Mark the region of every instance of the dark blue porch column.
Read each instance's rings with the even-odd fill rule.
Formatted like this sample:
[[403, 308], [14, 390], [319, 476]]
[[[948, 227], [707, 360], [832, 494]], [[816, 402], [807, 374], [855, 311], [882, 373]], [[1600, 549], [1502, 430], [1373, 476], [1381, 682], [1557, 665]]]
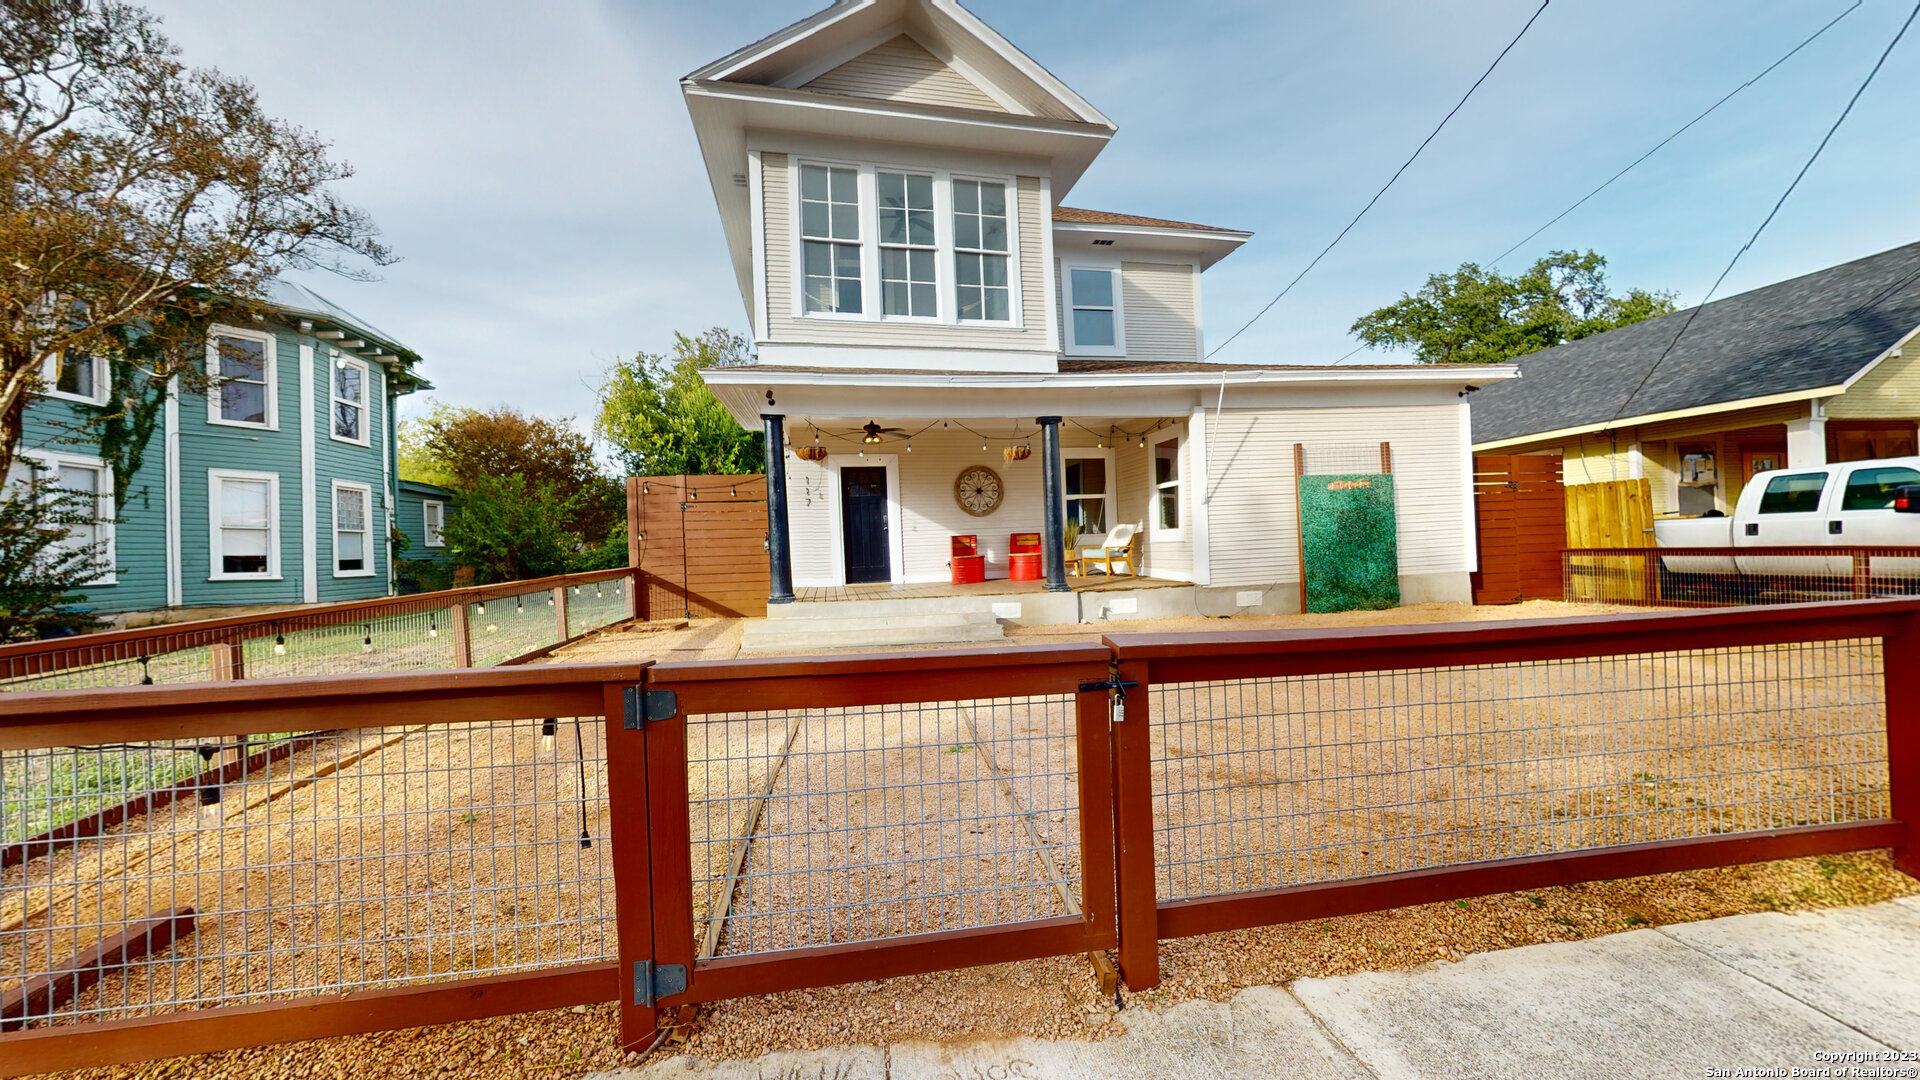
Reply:
[[779, 414], [762, 414], [766, 464], [768, 530], [767, 545], [770, 574], [769, 604], [786, 604], [796, 601], [792, 587], [789, 528], [786, 496], [783, 428], [784, 416]]
[[1064, 525], [1064, 481], [1059, 432], [1060, 416], [1036, 418], [1042, 429], [1043, 455], [1043, 562], [1047, 591], [1062, 592], [1071, 590], [1066, 578]]

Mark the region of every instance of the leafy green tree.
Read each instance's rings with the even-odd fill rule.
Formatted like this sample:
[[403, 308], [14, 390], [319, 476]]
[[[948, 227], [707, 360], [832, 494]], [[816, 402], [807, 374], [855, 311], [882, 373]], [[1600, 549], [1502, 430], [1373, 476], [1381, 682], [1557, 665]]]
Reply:
[[106, 623], [75, 606], [87, 600], [80, 588], [106, 571], [104, 544], [80, 545], [70, 543], [67, 530], [96, 523], [97, 505], [93, 494], [62, 491], [44, 478], [8, 484], [0, 493], [0, 643], [95, 630]]
[[743, 430], [697, 374], [703, 368], [751, 364], [753, 360], [746, 339], [716, 327], [696, 337], [676, 333], [672, 356], [641, 353], [610, 368], [602, 384], [596, 429], [617, 449], [627, 475], [709, 475], [759, 473], [766, 468], [762, 433]]
[[1604, 256], [1589, 252], [1555, 251], [1512, 278], [1469, 261], [1450, 274], [1433, 274], [1419, 292], [1364, 315], [1349, 330], [1372, 348], [1410, 348], [1423, 363], [1498, 363], [1539, 350], [1675, 311], [1675, 293], [1632, 289], [1622, 296], [1608, 292]]
[[566, 491], [553, 482], [515, 475], [478, 477], [462, 494], [458, 513], [449, 516], [443, 533], [455, 563], [474, 568], [476, 584], [521, 580], [568, 572], [582, 538], [562, 524], [577, 516], [582, 494]]
[[504, 405], [485, 411], [436, 403], [424, 416], [403, 422], [400, 442], [401, 478], [438, 484], [467, 493], [484, 477], [525, 476], [530, 482], [579, 496], [569, 516], [558, 523], [566, 530], [599, 541], [625, 513], [622, 487], [602, 472], [589, 439], [574, 428], [570, 418], [544, 418]]

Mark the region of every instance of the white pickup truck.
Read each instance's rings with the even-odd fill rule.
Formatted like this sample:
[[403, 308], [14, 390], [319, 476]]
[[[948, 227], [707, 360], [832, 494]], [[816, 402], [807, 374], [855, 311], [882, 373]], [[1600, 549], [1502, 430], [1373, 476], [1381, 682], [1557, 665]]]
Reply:
[[[1759, 472], [1743, 489], [1732, 516], [1657, 519], [1653, 527], [1657, 547], [1730, 549], [1727, 555], [1675, 555], [1661, 557], [1664, 572], [1681, 575], [1849, 579], [1854, 570], [1851, 556], [1741, 554], [1739, 549], [1763, 547], [1920, 547], [1920, 457], [1905, 457]], [[1874, 558], [1870, 568], [1874, 579], [1920, 579], [1920, 558]]]

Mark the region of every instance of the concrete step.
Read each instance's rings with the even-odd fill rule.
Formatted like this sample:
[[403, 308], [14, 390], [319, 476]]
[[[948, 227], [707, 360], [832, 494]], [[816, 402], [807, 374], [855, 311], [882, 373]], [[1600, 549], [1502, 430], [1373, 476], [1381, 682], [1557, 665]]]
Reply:
[[923, 597], [883, 597], [822, 601], [799, 601], [791, 604], [769, 605], [767, 619], [776, 621], [850, 617], [913, 616], [931, 614], [992, 613], [994, 603], [1016, 602], [1031, 598], [1033, 594], [986, 594], [974, 595]]
[[989, 643], [1005, 640], [1004, 629], [990, 611], [876, 615], [845, 615], [838, 613], [810, 617], [749, 620], [744, 627], [741, 645], [742, 654], [825, 649], [879, 649], [915, 645]]

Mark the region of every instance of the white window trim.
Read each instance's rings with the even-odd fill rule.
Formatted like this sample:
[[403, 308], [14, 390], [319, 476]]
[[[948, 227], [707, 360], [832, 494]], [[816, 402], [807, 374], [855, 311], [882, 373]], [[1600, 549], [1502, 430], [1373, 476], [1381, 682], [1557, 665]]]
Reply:
[[[239, 581], [282, 580], [281, 565], [281, 523], [280, 478], [279, 473], [218, 469], [208, 469], [207, 493], [209, 516], [209, 581]], [[261, 573], [227, 573], [220, 569], [223, 558], [220, 485], [228, 480], [265, 481], [269, 486], [269, 522], [266, 571]]]
[[[1116, 263], [1082, 261], [1062, 261], [1060, 270], [1064, 304], [1062, 323], [1066, 334], [1064, 354], [1076, 356], [1124, 356], [1126, 352], [1122, 268]], [[1074, 270], [1109, 273], [1112, 283], [1112, 308], [1114, 327], [1114, 346], [1081, 345], [1075, 339], [1075, 325], [1074, 320], [1075, 300], [1071, 290]]]
[[108, 364], [104, 356], [89, 356], [94, 368], [94, 385], [97, 393], [90, 397], [57, 390], [57, 384], [59, 371], [64, 352], [54, 352], [43, 361], [42, 378], [45, 397], [94, 406], [102, 406], [107, 402], [110, 392]]
[[[1116, 495], [1116, 476], [1114, 450], [1110, 448], [1089, 448], [1068, 446], [1061, 449], [1063, 473], [1062, 482], [1063, 487], [1062, 500], [1063, 512], [1067, 503], [1074, 499], [1086, 497], [1069, 495], [1064, 492], [1064, 469], [1067, 463], [1075, 459], [1102, 460], [1105, 464], [1104, 472], [1105, 486], [1099, 497], [1103, 499], [1109, 530], [1118, 524], [1118, 501]], [[1082, 541], [1089, 538], [1083, 534]]]
[[116, 585], [117, 550], [114, 520], [116, 516], [113, 494], [113, 471], [102, 459], [96, 456], [49, 450], [36, 449], [21, 451], [16, 457], [30, 463], [35, 471], [55, 473], [61, 465], [71, 465], [98, 470], [100, 488], [96, 494], [96, 527], [101, 542], [106, 573], [87, 581], [87, 585]]
[[[330, 349], [328, 370], [329, 388], [328, 430], [331, 441], [366, 447], [371, 445], [371, 366], [366, 360], [346, 355]], [[360, 409], [361, 417], [360, 429], [362, 437], [356, 440], [338, 435], [335, 425], [337, 406], [343, 403], [355, 405]], [[356, 367], [360, 370], [362, 399], [357, 403], [337, 397], [336, 371], [344, 367]]]
[[[801, 321], [883, 322], [997, 330], [1024, 329], [1020, 194], [1017, 175], [965, 172], [886, 161], [863, 161], [789, 154], [787, 186], [791, 317]], [[851, 168], [858, 172], [859, 216], [861, 223], [862, 309], [861, 313], [806, 311], [801, 185], [803, 167]], [[877, 170], [933, 175], [936, 252], [935, 275], [938, 317], [884, 315], [880, 273], [877, 183]], [[1009, 320], [958, 320], [951, 184], [956, 179], [1004, 184], [1008, 198]]]
[[217, 382], [207, 387], [208, 424], [259, 430], [279, 430], [277, 406], [277, 343], [275, 334], [223, 325], [214, 325], [208, 330], [207, 349], [207, 373], [211, 379], [218, 380], [220, 356], [216, 337], [223, 336], [254, 340], [263, 343], [266, 423], [231, 420], [221, 418], [219, 386]]
[[1161, 488], [1156, 480], [1155, 464], [1158, 446], [1165, 442], [1185, 439], [1184, 427], [1174, 426], [1149, 437], [1146, 477], [1149, 488], [1149, 538], [1169, 542], [1183, 542], [1191, 512], [1185, 457], [1177, 448], [1175, 457], [1176, 495], [1179, 517], [1182, 524], [1179, 528], [1167, 529], [1160, 525], [1161, 518], [1158, 511]]
[[[334, 479], [331, 483], [328, 521], [333, 578], [372, 577], [376, 575], [377, 559], [375, 555], [376, 521], [371, 484]], [[358, 570], [344, 570], [340, 568], [338, 511], [339, 497], [342, 490], [359, 492], [362, 498], [364, 510], [363, 518], [365, 537], [365, 566]]]
[[[430, 548], [445, 548], [444, 530], [446, 522], [446, 504], [444, 500], [422, 500], [422, 525], [423, 547]], [[439, 512], [439, 524], [437, 528], [430, 526], [427, 514], [427, 507], [436, 508]]]

